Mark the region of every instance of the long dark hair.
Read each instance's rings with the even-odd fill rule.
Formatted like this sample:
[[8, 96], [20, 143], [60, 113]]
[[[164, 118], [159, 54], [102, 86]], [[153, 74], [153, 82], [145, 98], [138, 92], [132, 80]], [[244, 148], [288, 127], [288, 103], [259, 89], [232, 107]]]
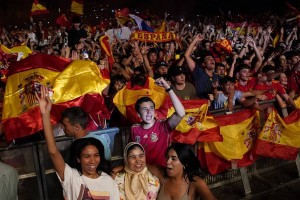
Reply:
[[111, 171], [111, 167], [110, 162], [105, 159], [104, 152], [104, 147], [102, 143], [97, 139], [93, 138], [81, 138], [76, 140], [71, 144], [70, 151], [70, 159], [69, 163], [70, 167], [75, 168], [77, 169], [80, 175], [82, 175], [82, 169], [81, 164], [76, 160], [79, 159], [83, 150], [86, 146], [91, 145], [95, 146], [98, 150], [100, 157], [100, 162], [98, 166], [97, 167], [97, 172], [100, 176], [101, 171], [102, 171], [110, 175]]
[[195, 155], [191, 145], [180, 143], [174, 143], [167, 149], [166, 154], [172, 149], [176, 152], [179, 160], [182, 164], [184, 166], [183, 175], [185, 177], [187, 177], [190, 182], [195, 181], [194, 178], [196, 176], [202, 177], [203, 178], [206, 174], [201, 170], [199, 161]]

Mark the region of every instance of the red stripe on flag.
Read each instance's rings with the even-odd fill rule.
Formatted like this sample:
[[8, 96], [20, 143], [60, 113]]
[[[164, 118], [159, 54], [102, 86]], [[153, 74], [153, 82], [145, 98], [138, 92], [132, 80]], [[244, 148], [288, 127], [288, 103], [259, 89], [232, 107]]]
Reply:
[[287, 125], [294, 123], [299, 121], [300, 117], [300, 109], [296, 109], [298, 110], [295, 110], [286, 117], [283, 119]]
[[228, 115], [220, 115], [214, 116], [214, 119], [218, 122], [220, 126], [224, 126], [233, 125], [240, 123], [248, 119], [254, 115], [256, 111], [257, 110], [252, 109], [249, 109], [239, 112]]
[[200, 131], [196, 128], [192, 128], [189, 132], [183, 133], [182, 133], [179, 131], [173, 130], [172, 135], [172, 140], [176, 142], [189, 144], [193, 144], [197, 141], [202, 142], [212, 142], [223, 141], [223, 138], [221, 134], [220, 136], [220, 129], [219, 127], [216, 127], [202, 131]]
[[299, 150], [298, 148], [293, 147], [285, 145], [278, 144], [262, 140], [259, 139], [256, 143], [255, 149], [254, 152], [258, 155], [259, 155], [267, 157], [278, 158], [288, 160], [295, 160], [298, 154]]
[[197, 156], [200, 162], [202, 168], [206, 169], [208, 170], [210, 174], [214, 175], [222, 172], [227, 170], [231, 168], [231, 162], [228, 161], [218, 156], [211, 152], [204, 152], [204, 150], [205, 149], [201, 148], [199, 150], [198, 148]]
[[38, 53], [28, 57], [17, 62], [12, 62], [9, 67], [9, 71], [8, 76], [17, 73], [38, 68], [42, 68], [47, 69], [54, 71], [63, 71], [71, 62], [71, 60], [65, 58], [44, 54]]

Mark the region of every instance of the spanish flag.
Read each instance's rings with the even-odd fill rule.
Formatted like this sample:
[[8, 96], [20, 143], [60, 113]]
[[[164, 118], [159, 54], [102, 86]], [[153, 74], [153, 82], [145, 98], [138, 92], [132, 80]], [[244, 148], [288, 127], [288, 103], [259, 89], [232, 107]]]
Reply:
[[85, 14], [83, 12], [83, 8], [84, 0], [72, 0], [71, 7], [71, 12], [75, 13], [76, 14], [81, 15]]
[[[198, 141], [207, 142], [222, 141], [222, 137], [220, 134], [220, 129], [218, 123], [214, 120], [212, 116], [207, 115], [208, 107], [208, 101], [204, 99], [199, 99], [195, 100], [182, 100], [181, 102], [185, 109], [186, 114], [176, 128], [172, 133], [172, 141], [182, 143], [190, 144], [194, 144]], [[169, 97], [168, 96], [164, 103], [156, 112], [158, 117], [164, 119], [162, 118], [167, 118], [171, 116], [175, 111], [174, 107]]]
[[21, 45], [15, 46], [11, 48], [10, 49], [5, 46], [1, 44], [0, 45], [0, 52], [7, 54], [18, 54], [18, 56], [17, 56], [19, 60], [22, 59], [23, 59], [29, 56], [32, 52], [30, 48], [25, 45]]
[[60, 57], [43, 54], [34, 54], [20, 61], [11, 63], [7, 80], [2, 117], [6, 138], [8, 141], [33, 134], [42, 129], [42, 121], [39, 113], [40, 111], [34, 93], [39, 90], [39, 85], [44, 85], [48, 87], [50, 97], [53, 102], [51, 117], [53, 123], [57, 123], [60, 119], [60, 114], [65, 108], [73, 106], [81, 106], [87, 112], [91, 114], [98, 114], [102, 117], [108, 119], [110, 114], [104, 105], [104, 101], [101, 95], [102, 90], [109, 84], [104, 80], [95, 62], [78, 60], [71, 61]]
[[31, 11], [31, 15], [30, 13], [31, 16], [35, 15], [48, 14], [49, 12], [46, 7], [42, 6], [44, 5], [39, 4], [39, 1], [38, 0], [34, 0], [33, 3]]
[[133, 19], [130, 17], [129, 16], [130, 11], [129, 10], [128, 8], [121, 8], [123, 9], [119, 9], [115, 10], [115, 16], [117, 21], [122, 28], [123, 25], [124, 27], [126, 23], [130, 21], [133, 23], [134, 23]]
[[133, 86], [132, 87], [131, 82], [127, 83], [125, 87], [119, 91], [118, 92], [113, 99], [113, 102], [116, 106], [122, 115], [126, 118], [132, 123], [136, 123], [140, 122], [140, 119], [137, 114], [135, 110], [135, 104], [137, 100], [141, 97], [146, 96], [150, 97], [155, 103], [155, 109], [159, 109], [164, 102], [167, 96], [167, 94], [164, 89], [164, 88], [159, 86], [155, 84], [155, 80], [149, 77], [146, 77], [146, 82], [144, 86], [135, 85]]
[[100, 37], [99, 41], [101, 48], [107, 57], [107, 58], [109, 65], [109, 71], [106, 69], [103, 70], [103, 74], [104, 78], [109, 79], [110, 77], [109, 73], [110, 73], [112, 67], [115, 61], [114, 60], [113, 54], [110, 47], [109, 43], [109, 39], [107, 35], [104, 35]]
[[198, 153], [198, 157], [203, 167], [207, 168], [211, 174], [216, 174], [227, 169], [236, 167], [241, 167], [249, 165], [254, 162], [251, 152], [253, 148], [255, 141], [260, 130], [259, 112], [255, 110], [246, 110], [228, 115], [213, 116], [220, 126], [220, 132], [223, 137], [223, 142], [211, 142], [203, 143], [199, 145]]
[[300, 97], [298, 97], [298, 98], [294, 100], [295, 105], [296, 103], [296, 108], [299, 109], [300, 109]]
[[261, 132], [260, 133], [254, 150], [255, 154], [264, 156], [268, 157], [284, 159], [289, 160], [295, 160], [299, 151], [300, 143], [300, 136], [299, 132], [300, 128], [300, 110], [298, 109], [294, 111], [285, 118], [282, 119], [278, 113], [274, 109], [269, 115]]

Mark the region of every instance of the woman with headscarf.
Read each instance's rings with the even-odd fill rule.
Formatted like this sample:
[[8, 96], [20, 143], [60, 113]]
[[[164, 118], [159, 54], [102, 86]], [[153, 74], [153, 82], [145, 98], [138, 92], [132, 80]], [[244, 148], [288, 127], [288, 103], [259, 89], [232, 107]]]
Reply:
[[123, 172], [117, 173], [115, 179], [118, 185], [121, 200], [156, 200], [157, 196], [160, 186], [158, 178], [153, 175], [148, 170], [146, 166], [146, 161], [145, 150], [140, 144], [135, 142], [130, 142], [132, 143], [127, 144], [124, 150], [124, 168]]

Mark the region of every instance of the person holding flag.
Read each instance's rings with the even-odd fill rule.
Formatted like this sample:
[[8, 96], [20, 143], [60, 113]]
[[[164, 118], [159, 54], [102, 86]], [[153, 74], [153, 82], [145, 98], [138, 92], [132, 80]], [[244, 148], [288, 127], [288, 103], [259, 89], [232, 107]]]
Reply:
[[135, 124], [131, 127], [131, 140], [140, 143], [144, 148], [146, 153], [147, 163], [151, 165], [165, 166], [165, 160], [163, 152], [164, 152], [170, 144], [170, 134], [173, 129], [178, 125], [185, 114], [185, 110], [182, 104], [174, 92], [172, 87], [161, 77], [156, 80], [156, 84], [160, 86], [165, 88], [165, 90], [169, 95], [174, 107], [175, 111], [170, 117], [165, 120], [155, 120], [155, 103], [151, 98], [147, 97], [142, 97], [137, 100], [135, 107], [137, 113], [141, 120], [141, 123]]

